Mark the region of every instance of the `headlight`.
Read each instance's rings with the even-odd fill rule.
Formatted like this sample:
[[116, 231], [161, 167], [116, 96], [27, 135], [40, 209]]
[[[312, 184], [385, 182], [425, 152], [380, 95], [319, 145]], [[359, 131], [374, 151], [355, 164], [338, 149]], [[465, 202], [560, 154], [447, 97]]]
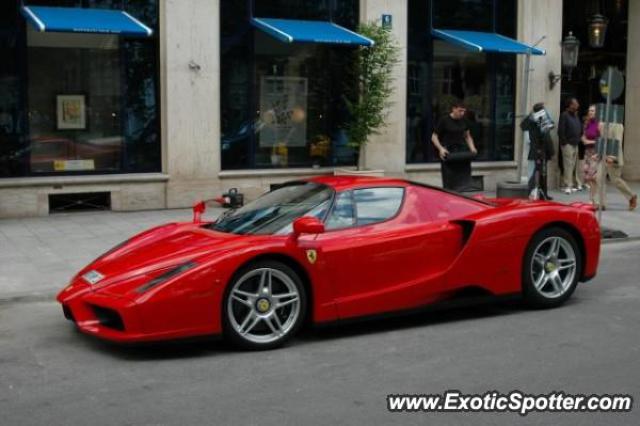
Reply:
[[190, 261], [170, 269], [136, 289], [136, 292], [143, 293], [160, 284], [178, 275], [191, 269], [198, 265], [194, 262]]

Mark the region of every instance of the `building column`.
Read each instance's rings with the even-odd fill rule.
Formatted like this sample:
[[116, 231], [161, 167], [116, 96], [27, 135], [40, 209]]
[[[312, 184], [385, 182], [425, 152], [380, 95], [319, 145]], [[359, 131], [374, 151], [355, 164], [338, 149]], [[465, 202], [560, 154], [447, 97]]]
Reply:
[[638, 104], [636, 95], [640, 94], [640, 51], [637, 49], [640, 44], [640, 33], [637, 29], [640, 24], [640, 2], [636, 1], [629, 1], [628, 28], [628, 42], [626, 76], [626, 96], [625, 119], [624, 152], [624, 167], [623, 171], [625, 179], [634, 180], [640, 180], [640, 128], [637, 123], [637, 118], [640, 117], [640, 105]]
[[394, 92], [390, 100], [389, 114], [386, 127], [380, 130], [380, 134], [371, 136], [364, 152], [364, 166], [368, 169], [383, 169], [386, 175], [404, 175], [406, 159], [406, 108], [407, 54], [408, 30], [407, 32], [408, 0], [360, 0], [360, 22], [369, 22], [374, 21], [381, 24], [382, 15], [392, 15], [392, 32], [400, 49], [398, 61], [393, 74]]
[[211, 198], [220, 192], [217, 184], [220, 167], [220, 49], [219, 0], [189, 0], [188, 5], [182, 0], [167, 0], [162, 2], [161, 58], [163, 145], [163, 171], [170, 175], [167, 187], [167, 208], [190, 206], [195, 200], [207, 197]]
[[[522, 146], [523, 133], [519, 127], [521, 121], [536, 102], [543, 102], [557, 124], [561, 110], [561, 85], [557, 84], [553, 90], [550, 89], [548, 76], [550, 72], [557, 74], [562, 72], [561, 56], [562, 52], [561, 44], [563, 37], [563, 16], [562, 3], [555, 0], [518, 0], [518, 39], [528, 44], [535, 44], [542, 36], [547, 37], [537, 46], [546, 50], [546, 56], [532, 56], [527, 111], [521, 111], [522, 98], [524, 87], [524, 70], [525, 58], [521, 55], [518, 61], [518, 72], [516, 96], [516, 123], [515, 136], [516, 146]], [[557, 160], [558, 148], [557, 133], [552, 131], [555, 148], [555, 157], [549, 162], [548, 173], [548, 179], [549, 187], [553, 188], [557, 186], [558, 174]]]

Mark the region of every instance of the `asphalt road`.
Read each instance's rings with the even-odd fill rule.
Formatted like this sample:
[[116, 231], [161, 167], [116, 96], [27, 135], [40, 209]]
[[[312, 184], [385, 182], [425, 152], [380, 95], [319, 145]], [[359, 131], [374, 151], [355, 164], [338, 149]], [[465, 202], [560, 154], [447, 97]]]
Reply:
[[[323, 330], [309, 330], [284, 349], [258, 353], [241, 353], [219, 341], [134, 348], [112, 347], [79, 334], [62, 316], [60, 308], [53, 301], [16, 300], [0, 303], [0, 425], [29, 425], [220, 424], [422, 424], [569, 424], [592, 425], [640, 424], [640, 263], [640, 241], [605, 245], [599, 277], [579, 287], [570, 303], [559, 309], [544, 311], [525, 310], [518, 303], [498, 304], [423, 314], [401, 319], [383, 320]], [[392, 414], [386, 411], [386, 395], [402, 393], [440, 393], [453, 388], [465, 393], [508, 392], [517, 389], [527, 393], [547, 393], [554, 391], [581, 394], [633, 394], [636, 405], [631, 413], [607, 414], [530, 414], [524, 418], [516, 414], [426, 414]]]

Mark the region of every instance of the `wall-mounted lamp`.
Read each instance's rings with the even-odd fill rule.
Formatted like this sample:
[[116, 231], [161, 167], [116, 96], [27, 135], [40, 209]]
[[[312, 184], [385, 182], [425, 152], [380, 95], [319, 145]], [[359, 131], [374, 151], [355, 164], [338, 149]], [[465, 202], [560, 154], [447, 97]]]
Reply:
[[563, 68], [571, 70], [577, 66], [578, 62], [580, 45], [580, 41], [575, 37], [571, 30], [562, 42], [562, 62]]
[[[573, 69], [577, 67], [579, 55], [580, 41], [574, 36], [572, 32], [569, 32], [562, 42], [562, 66], [565, 71], [567, 71], [567, 77], [570, 81]], [[561, 81], [563, 74], [557, 74], [551, 71], [548, 76], [550, 90], [553, 90], [557, 84]]]
[[549, 83], [549, 88], [550, 90], [554, 90], [555, 86], [560, 82], [562, 78], [562, 74], [556, 74], [552, 71], [550, 71], [548, 75]]

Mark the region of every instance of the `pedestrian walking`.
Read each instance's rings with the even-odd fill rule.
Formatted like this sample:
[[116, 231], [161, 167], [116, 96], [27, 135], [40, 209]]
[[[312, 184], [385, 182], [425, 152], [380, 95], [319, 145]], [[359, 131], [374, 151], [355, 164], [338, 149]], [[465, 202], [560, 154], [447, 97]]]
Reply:
[[597, 118], [597, 111], [595, 105], [590, 105], [588, 112], [584, 119], [583, 134], [581, 141], [584, 147], [584, 161], [582, 171], [584, 183], [589, 187], [590, 193], [590, 200], [595, 205], [597, 204], [596, 199], [598, 188], [598, 184], [597, 177], [600, 164], [600, 157], [596, 149], [596, 144], [603, 134], [603, 125]]
[[576, 98], [569, 98], [565, 105], [565, 111], [561, 114], [558, 126], [558, 134], [562, 153], [563, 167], [563, 186], [561, 189], [567, 194], [583, 189], [576, 176], [576, 170], [578, 155], [578, 147], [581, 141], [583, 132], [583, 125], [578, 115], [580, 105]]
[[619, 123], [609, 123], [608, 136], [603, 131], [603, 135], [608, 137], [606, 154], [602, 145], [597, 148], [603, 160], [598, 168], [597, 180], [601, 185], [597, 185], [597, 200], [605, 211], [607, 207], [606, 200], [606, 189], [601, 191], [602, 181], [606, 186], [607, 176], [618, 190], [623, 194], [628, 201], [628, 208], [632, 211], [637, 208], [638, 195], [634, 193], [626, 182], [622, 178], [622, 171], [624, 163], [623, 150], [624, 125]]

